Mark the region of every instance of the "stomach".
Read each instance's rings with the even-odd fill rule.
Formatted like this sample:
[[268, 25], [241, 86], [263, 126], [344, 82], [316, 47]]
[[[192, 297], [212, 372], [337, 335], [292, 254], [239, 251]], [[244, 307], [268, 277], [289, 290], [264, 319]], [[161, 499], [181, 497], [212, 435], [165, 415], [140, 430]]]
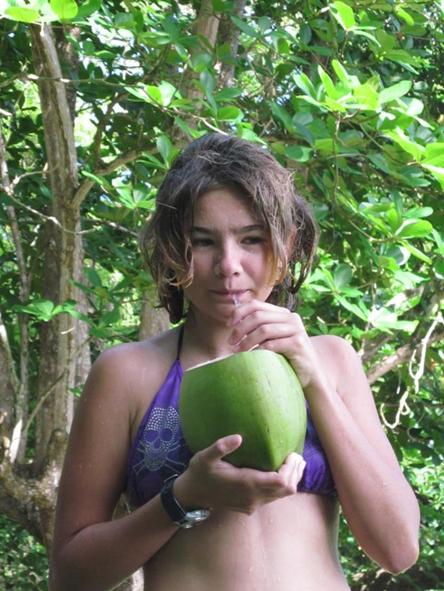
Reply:
[[325, 588], [331, 591], [348, 591], [349, 587], [340, 565], [337, 548], [339, 513], [338, 501], [330, 497], [305, 493], [298, 493], [291, 497], [278, 500], [260, 508], [251, 516], [233, 512], [215, 511], [208, 520], [190, 530], [179, 530], [169, 541], [144, 567], [145, 591], [318, 591]]

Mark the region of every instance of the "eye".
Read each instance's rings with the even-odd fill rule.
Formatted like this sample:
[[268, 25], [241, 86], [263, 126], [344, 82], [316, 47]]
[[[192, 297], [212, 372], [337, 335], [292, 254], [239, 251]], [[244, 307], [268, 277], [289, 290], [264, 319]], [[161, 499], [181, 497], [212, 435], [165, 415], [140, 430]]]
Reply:
[[265, 242], [265, 238], [262, 236], [248, 236], [243, 239], [243, 243], [250, 245], [259, 244]]
[[191, 245], [194, 247], [207, 247], [212, 245], [213, 243], [212, 239], [206, 238], [192, 238], [191, 241]]

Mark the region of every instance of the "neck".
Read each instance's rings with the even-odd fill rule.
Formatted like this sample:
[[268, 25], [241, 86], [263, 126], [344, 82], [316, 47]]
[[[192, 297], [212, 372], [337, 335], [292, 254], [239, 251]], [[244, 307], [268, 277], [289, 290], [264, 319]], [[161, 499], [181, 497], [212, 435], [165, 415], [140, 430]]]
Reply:
[[184, 333], [184, 345], [186, 355], [190, 357], [195, 363], [199, 363], [222, 356], [233, 353], [233, 348], [228, 342], [232, 332], [232, 327], [227, 326], [226, 320], [219, 323], [211, 322], [208, 319], [195, 315], [191, 309], [185, 322]]

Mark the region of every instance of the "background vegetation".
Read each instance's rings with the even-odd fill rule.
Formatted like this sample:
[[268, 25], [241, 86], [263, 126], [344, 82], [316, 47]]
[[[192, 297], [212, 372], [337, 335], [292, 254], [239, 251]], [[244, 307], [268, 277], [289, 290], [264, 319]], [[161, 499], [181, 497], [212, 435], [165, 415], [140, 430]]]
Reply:
[[[46, 589], [46, 553], [50, 546], [56, 487], [74, 406], [91, 363], [101, 350], [119, 342], [145, 337], [165, 325], [165, 317], [153, 310], [153, 287], [138, 254], [137, 233], [152, 209], [157, 185], [182, 144], [210, 130], [223, 130], [263, 144], [294, 172], [296, 186], [313, 204], [322, 233], [315, 269], [301, 292], [299, 308], [311, 334], [335, 333], [349, 339], [362, 355], [384, 426], [422, 506], [421, 555], [417, 565], [403, 575], [391, 578], [361, 553], [343, 523], [341, 538], [343, 562], [353, 590], [444, 590], [444, 540], [440, 521], [444, 504], [442, 419], [444, 382], [443, 363], [444, 232], [443, 29], [443, 2], [386, 0], [345, 2], [244, 0], [146, 1], [0, 0], [0, 186], [3, 205], [0, 211], [0, 505], [0, 554], [5, 565], [0, 574], [0, 589]], [[128, 581], [125, 588], [137, 589], [136, 581]]]

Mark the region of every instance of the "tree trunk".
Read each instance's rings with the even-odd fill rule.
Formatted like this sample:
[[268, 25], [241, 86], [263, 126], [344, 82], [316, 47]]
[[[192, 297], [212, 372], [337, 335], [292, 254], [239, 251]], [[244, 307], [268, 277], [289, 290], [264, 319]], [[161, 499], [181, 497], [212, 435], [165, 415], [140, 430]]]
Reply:
[[[73, 412], [73, 397], [72, 390], [79, 380], [83, 383], [88, 365], [85, 349], [88, 341], [84, 325], [80, 331], [79, 321], [66, 314], [58, 314], [50, 322], [42, 323], [40, 331], [40, 362], [35, 409], [20, 432], [23, 440], [32, 429], [35, 437], [35, 454], [33, 463], [25, 465], [12, 456], [7, 446], [12, 437], [11, 428], [17, 433], [17, 418], [10, 408], [12, 396], [16, 407], [20, 388], [8, 355], [7, 335], [3, 333], [0, 359], [5, 367], [6, 382], [3, 406], [8, 414], [3, 423], [8, 432], [2, 436], [6, 449], [0, 469], [0, 506], [4, 513], [24, 526], [50, 549], [57, 487]], [[49, 186], [52, 194], [51, 211], [52, 221], [48, 221], [45, 229], [46, 245], [43, 267], [44, 297], [56, 304], [80, 299], [81, 295], [72, 282], [81, 280], [82, 248], [80, 230], [79, 208], [72, 208], [71, 203], [78, 186], [77, 163], [72, 120], [64, 85], [60, 82], [61, 72], [51, 27], [44, 25], [31, 27], [32, 48], [43, 117]]]
[[151, 287], [147, 289], [143, 295], [143, 299], [139, 335], [140, 340], [147, 339], [157, 334], [166, 330], [170, 327], [169, 315], [165, 309], [157, 308], [157, 295], [154, 284]]
[[222, 14], [220, 25], [220, 33], [218, 38], [219, 44], [226, 44], [229, 49], [229, 57], [223, 61], [221, 66], [220, 83], [221, 88], [233, 86], [235, 67], [235, 63], [238, 52], [240, 29], [235, 25], [231, 19], [233, 14], [241, 19], [245, 6], [245, 0], [236, 0], [233, 12], [226, 12]]

